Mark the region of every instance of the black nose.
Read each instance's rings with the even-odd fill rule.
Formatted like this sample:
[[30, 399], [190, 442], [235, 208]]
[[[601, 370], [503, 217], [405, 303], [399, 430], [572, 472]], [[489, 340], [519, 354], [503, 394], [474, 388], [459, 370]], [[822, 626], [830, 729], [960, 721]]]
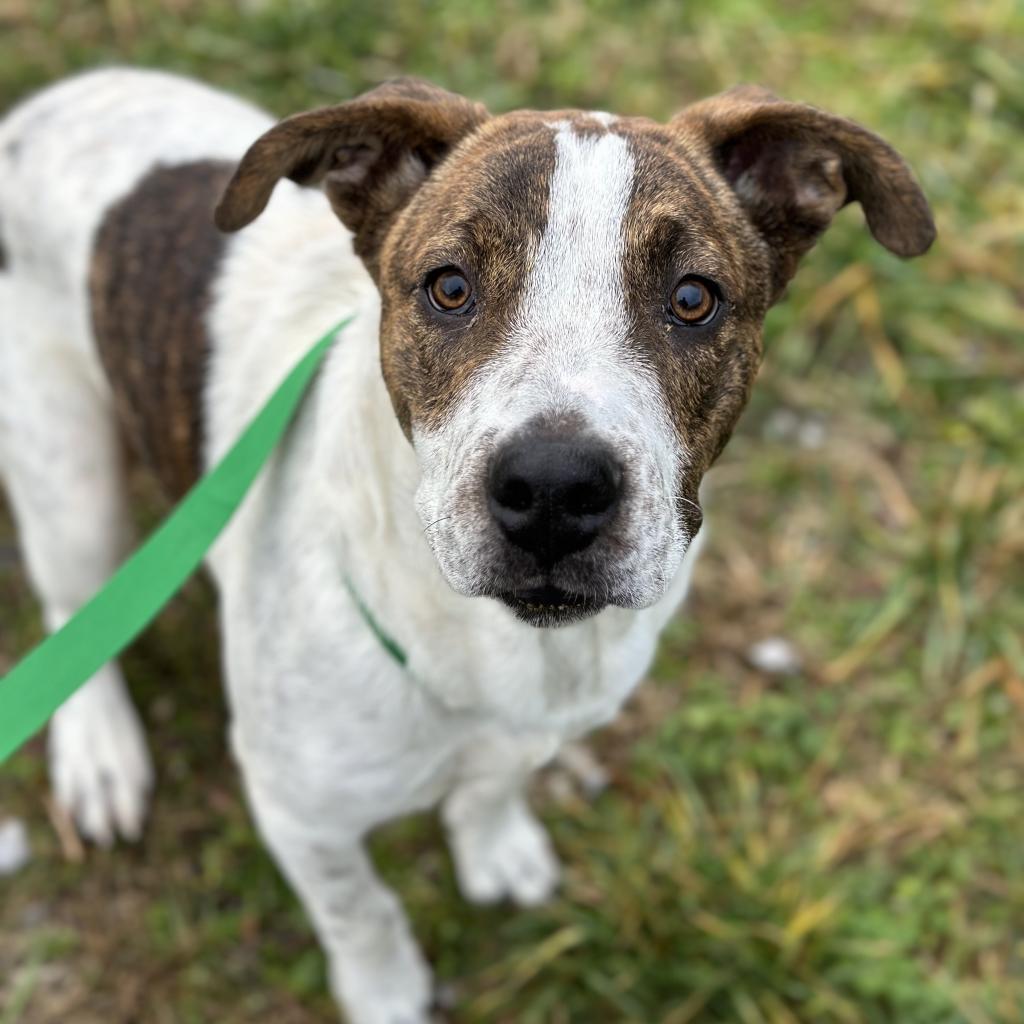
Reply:
[[507, 538], [516, 546], [534, 555], [542, 568], [548, 568], [561, 559], [590, 545], [612, 517], [621, 491], [622, 473], [617, 463], [603, 446], [589, 440], [558, 440], [528, 436], [503, 447], [491, 463], [488, 481], [489, 504], [492, 514]]

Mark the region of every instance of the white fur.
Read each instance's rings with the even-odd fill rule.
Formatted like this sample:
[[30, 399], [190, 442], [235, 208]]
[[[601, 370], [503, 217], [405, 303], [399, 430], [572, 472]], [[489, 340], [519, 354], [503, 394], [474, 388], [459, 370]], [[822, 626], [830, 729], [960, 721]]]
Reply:
[[[633, 524], [650, 559], [663, 559], [665, 581], [635, 564], [637, 611], [614, 607], [579, 625], [545, 632], [522, 624], [493, 600], [460, 596], [444, 581], [415, 508], [421, 460], [459, 459], [484, 395], [516, 381], [516, 396], [500, 406], [495, 425], [508, 430], [532, 409], [575, 408], [622, 450], [632, 435], [643, 481], [667, 501], [676, 451], [652, 380], [623, 364], [624, 313], [620, 283], [610, 261], [619, 241], [632, 160], [625, 142], [611, 133], [586, 141], [561, 128], [550, 222], [508, 350], [457, 416], [448, 434], [407, 444], [395, 421], [378, 366], [378, 295], [321, 195], [282, 182], [264, 216], [232, 241], [209, 322], [214, 343], [207, 397], [208, 461], [222, 453], [290, 366], [324, 330], [349, 312], [358, 316], [336, 345], [299, 418], [209, 559], [220, 591], [232, 739], [256, 821], [280, 865], [303, 900], [329, 957], [332, 987], [355, 1024], [424, 1024], [430, 978], [396, 899], [376, 878], [360, 841], [378, 823], [442, 800], [461, 884], [470, 898], [543, 900], [557, 881], [557, 861], [522, 795], [529, 772], [553, 756], [562, 742], [609, 720], [648, 667], [659, 631], [686, 590], [695, 544], [679, 572], [674, 568], [685, 541], [665, 523]], [[77, 607], [113, 568], [125, 547], [126, 521], [110, 402], [88, 328], [85, 281], [91, 237], [104, 211], [157, 161], [238, 156], [269, 122], [252, 108], [195, 84], [148, 72], [106, 71], [70, 80], [29, 101], [0, 125], [0, 231], [13, 263], [0, 278], [0, 464], [20, 530], [29, 570], [52, 627]], [[149, 778], [148, 757], [116, 666], [109, 666], [60, 712], [52, 734], [55, 786], [89, 836], [136, 835]], [[342, 582], [346, 576], [410, 657], [407, 670], [392, 661], [364, 623]]]

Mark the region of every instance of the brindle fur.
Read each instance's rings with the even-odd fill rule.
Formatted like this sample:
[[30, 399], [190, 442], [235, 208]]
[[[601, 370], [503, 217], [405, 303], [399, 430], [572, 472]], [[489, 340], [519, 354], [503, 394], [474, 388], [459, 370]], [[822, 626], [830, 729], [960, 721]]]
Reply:
[[[551, 132], [538, 115], [513, 115], [489, 121], [460, 145], [452, 159], [430, 177], [398, 219], [381, 252], [379, 286], [382, 298], [381, 351], [384, 376], [400, 423], [409, 436], [414, 424], [429, 427], [441, 421], [479, 367], [502, 347], [547, 221], [548, 189], [556, 161]], [[421, 284], [430, 269], [448, 264], [457, 265], [471, 275], [476, 305], [469, 314], [455, 317], [438, 314], [422, 299]]]
[[154, 169], [138, 186], [107, 213], [97, 233], [90, 275], [92, 321], [100, 355], [113, 392], [117, 414], [131, 441], [171, 499], [179, 498], [198, 477], [201, 459], [201, 406], [208, 341], [204, 319], [214, 275], [226, 241], [211, 221], [214, 204], [232, 174], [231, 164], [206, 161]]

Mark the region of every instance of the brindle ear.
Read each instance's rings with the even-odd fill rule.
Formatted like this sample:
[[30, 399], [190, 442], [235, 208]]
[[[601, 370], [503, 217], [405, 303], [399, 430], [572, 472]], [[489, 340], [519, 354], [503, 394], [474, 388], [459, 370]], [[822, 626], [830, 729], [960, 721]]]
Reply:
[[882, 245], [903, 258], [925, 253], [935, 237], [935, 228], [928, 203], [907, 164], [885, 141], [857, 124], [804, 104], [785, 102], [761, 87], [741, 86], [685, 108], [671, 123], [690, 139], [708, 149], [718, 169], [736, 193], [749, 218], [768, 243], [775, 257], [773, 274], [776, 296], [782, 291], [800, 261], [842, 206], [851, 201], [860, 201], [871, 233]]
[[322, 184], [337, 216], [354, 233], [356, 253], [371, 263], [388, 225], [418, 186], [456, 143], [489, 117], [484, 107], [418, 79], [406, 78], [390, 81], [347, 103], [288, 117], [258, 139], [243, 157], [216, 210], [215, 222], [222, 231], [235, 231], [249, 224], [265, 209], [277, 181], [284, 177], [303, 185]]

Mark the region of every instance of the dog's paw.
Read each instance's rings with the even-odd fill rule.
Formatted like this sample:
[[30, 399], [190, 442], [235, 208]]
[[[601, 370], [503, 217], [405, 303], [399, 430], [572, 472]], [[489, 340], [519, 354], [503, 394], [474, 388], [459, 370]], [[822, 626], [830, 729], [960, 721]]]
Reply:
[[331, 965], [332, 989], [350, 1024], [431, 1024], [432, 975], [412, 938], [402, 943], [397, 955], [384, 958], [343, 958]]
[[486, 904], [509, 898], [521, 906], [537, 906], [550, 898], [556, 889], [560, 878], [560, 866], [545, 830], [523, 803], [514, 802], [499, 819], [491, 819], [486, 825], [482, 822], [464, 823], [453, 833], [452, 846], [458, 881], [463, 895], [472, 902]]
[[49, 733], [49, 760], [51, 784], [57, 801], [72, 818], [83, 837], [103, 846], [110, 846], [118, 836], [133, 842], [141, 837], [153, 780], [153, 770], [141, 722], [116, 669], [108, 666], [68, 700], [53, 717]]

